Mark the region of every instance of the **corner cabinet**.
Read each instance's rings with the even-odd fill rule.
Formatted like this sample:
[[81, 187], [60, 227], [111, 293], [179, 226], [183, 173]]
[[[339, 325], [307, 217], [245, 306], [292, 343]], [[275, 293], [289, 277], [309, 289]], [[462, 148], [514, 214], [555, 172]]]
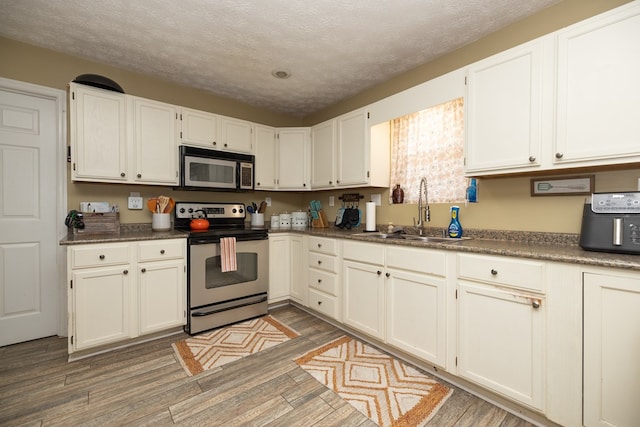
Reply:
[[588, 427], [599, 426], [628, 426], [637, 425], [640, 418], [640, 407], [637, 400], [640, 395], [640, 377], [637, 366], [640, 359], [639, 339], [640, 335], [640, 275], [604, 270], [585, 272], [583, 276], [584, 288], [584, 425]]
[[345, 114], [311, 128], [312, 136], [312, 156], [311, 177], [313, 189], [348, 188], [371, 186], [372, 187], [388, 187], [389, 181], [390, 141], [388, 122], [372, 127], [369, 122], [369, 113], [367, 108], [362, 108]]
[[183, 325], [186, 321], [186, 239], [167, 239], [143, 242], [94, 244], [69, 246], [67, 250], [68, 302], [69, 353], [114, 343]]
[[290, 298], [303, 305], [306, 305], [306, 277], [304, 277], [304, 271], [306, 248], [306, 237], [301, 235], [293, 234], [288, 234], [274, 233], [269, 235], [269, 292], [268, 290], [269, 303], [274, 303], [286, 300]]
[[276, 130], [277, 150], [277, 176], [276, 181], [277, 189], [284, 190], [309, 190], [309, 166], [310, 162], [309, 155], [309, 144], [310, 128], [280, 128]]

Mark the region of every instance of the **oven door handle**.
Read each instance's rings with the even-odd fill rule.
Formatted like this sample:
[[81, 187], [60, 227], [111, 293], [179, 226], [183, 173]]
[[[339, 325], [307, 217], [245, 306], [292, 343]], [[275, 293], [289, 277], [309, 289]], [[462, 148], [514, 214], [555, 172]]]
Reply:
[[260, 299], [245, 303], [228, 307], [207, 311], [201, 312], [203, 311], [195, 311], [191, 313], [191, 317], [203, 317], [219, 313], [226, 311], [235, 309], [260, 303], [267, 301], [267, 296], [260, 297]]

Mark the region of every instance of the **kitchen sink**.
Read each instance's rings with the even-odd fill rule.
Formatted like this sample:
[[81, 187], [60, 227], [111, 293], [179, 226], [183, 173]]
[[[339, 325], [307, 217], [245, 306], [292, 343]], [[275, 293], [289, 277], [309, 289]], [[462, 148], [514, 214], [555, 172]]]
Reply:
[[370, 237], [369, 238], [379, 239], [398, 240], [427, 242], [438, 243], [458, 243], [462, 241], [471, 239], [470, 237], [454, 238], [443, 237], [427, 236], [423, 236], [411, 234], [395, 233], [364, 232], [362, 233], [356, 233], [352, 236]]

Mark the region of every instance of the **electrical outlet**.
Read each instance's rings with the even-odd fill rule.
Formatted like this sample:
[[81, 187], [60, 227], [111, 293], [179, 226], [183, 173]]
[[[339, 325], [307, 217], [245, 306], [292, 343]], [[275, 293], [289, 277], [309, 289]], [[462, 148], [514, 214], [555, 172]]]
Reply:
[[265, 197], [265, 200], [267, 207], [271, 207], [271, 202], [272, 204], [271, 197]]
[[142, 210], [143, 208], [143, 198], [141, 197], [134, 196], [132, 197], [128, 197], [128, 209], [133, 210]]
[[335, 200], [334, 196], [329, 196], [329, 206], [334, 206], [335, 204]]
[[375, 206], [381, 206], [381, 194], [372, 194], [371, 197], [371, 201], [375, 203]]

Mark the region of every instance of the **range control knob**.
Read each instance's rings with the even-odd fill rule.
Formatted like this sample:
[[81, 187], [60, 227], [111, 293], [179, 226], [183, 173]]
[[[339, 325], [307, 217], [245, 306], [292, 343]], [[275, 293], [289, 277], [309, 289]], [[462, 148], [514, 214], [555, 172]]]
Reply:
[[237, 209], [235, 208], [234, 208], [232, 209], [232, 213], [235, 213], [233, 214], [237, 213]]
[[184, 213], [185, 211], [185, 209], [184, 208], [180, 208], [179, 211], [180, 213]]
[[190, 214], [194, 212], [194, 209], [193, 208], [189, 208], [188, 210], [188, 214], [189, 212]]

